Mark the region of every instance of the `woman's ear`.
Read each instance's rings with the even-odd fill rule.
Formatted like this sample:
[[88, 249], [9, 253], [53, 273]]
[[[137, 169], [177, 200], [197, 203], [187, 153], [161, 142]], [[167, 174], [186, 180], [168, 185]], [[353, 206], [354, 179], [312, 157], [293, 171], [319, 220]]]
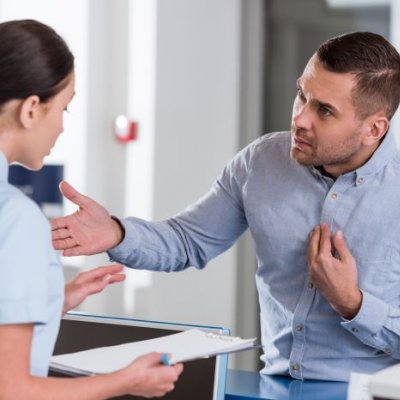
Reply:
[[21, 123], [24, 128], [29, 129], [33, 126], [39, 116], [40, 112], [40, 99], [37, 95], [33, 95], [23, 100], [20, 109], [19, 118]]

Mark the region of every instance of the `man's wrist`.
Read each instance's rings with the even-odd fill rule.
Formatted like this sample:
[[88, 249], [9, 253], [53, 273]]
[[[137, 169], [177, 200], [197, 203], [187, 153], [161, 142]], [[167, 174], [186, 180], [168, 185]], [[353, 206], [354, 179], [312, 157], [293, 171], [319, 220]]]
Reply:
[[123, 225], [120, 220], [116, 217], [115, 216], [111, 216], [112, 221], [116, 238], [116, 242], [114, 246], [112, 247], [115, 247], [119, 245], [123, 240], [125, 236], [125, 229]]
[[357, 295], [355, 300], [352, 302], [353, 304], [342, 307], [338, 310], [338, 311], [341, 316], [342, 317], [347, 320], [352, 320], [358, 313], [361, 307], [362, 303], [363, 296], [361, 291], [359, 291]]

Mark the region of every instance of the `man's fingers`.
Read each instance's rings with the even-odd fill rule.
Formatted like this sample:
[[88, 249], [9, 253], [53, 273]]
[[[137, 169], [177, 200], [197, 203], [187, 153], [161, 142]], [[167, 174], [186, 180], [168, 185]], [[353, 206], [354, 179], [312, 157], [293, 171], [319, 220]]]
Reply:
[[66, 249], [75, 248], [77, 245], [76, 241], [73, 239], [69, 237], [68, 237], [64, 239], [55, 240], [54, 239], [52, 243], [55, 250], [62, 250]]
[[66, 228], [68, 225], [68, 217], [58, 217], [60, 218], [55, 218], [50, 220], [51, 227], [52, 231], [53, 231]]
[[69, 238], [71, 237], [69, 230], [64, 228], [59, 228], [61, 229], [57, 229], [52, 232], [52, 240], [54, 241], [61, 240]]
[[351, 254], [347, 246], [346, 242], [344, 238], [343, 232], [339, 230], [333, 236], [333, 244], [338, 254], [340, 259], [345, 262], [351, 255]]
[[307, 252], [308, 259], [309, 265], [313, 259], [319, 254], [319, 250], [320, 234], [321, 236], [320, 230], [320, 226], [318, 225], [311, 231]]
[[59, 186], [61, 193], [69, 200], [81, 208], [83, 208], [89, 204], [92, 201], [89, 197], [85, 196], [78, 192], [75, 188], [65, 181], [62, 181]]
[[91, 247], [86, 246], [86, 247], [80, 245], [72, 238], [67, 238], [65, 239], [57, 240], [53, 240], [52, 244], [55, 250], [63, 250], [62, 255], [68, 257], [74, 256], [89, 255], [97, 254], [98, 252]]
[[320, 249], [320, 253], [323, 254], [327, 255], [331, 255], [332, 250], [331, 239], [330, 229], [328, 224], [322, 224], [321, 227]]
[[80, 246], [71, 247], [71, 248], [58, 247], [58, 248], [54, 246], [54, 242], [53, 244], [54, 248], [57, 250], [63, 250], [62, 255], [66, 257], [71, 257], [85, 255], [82, 251]]

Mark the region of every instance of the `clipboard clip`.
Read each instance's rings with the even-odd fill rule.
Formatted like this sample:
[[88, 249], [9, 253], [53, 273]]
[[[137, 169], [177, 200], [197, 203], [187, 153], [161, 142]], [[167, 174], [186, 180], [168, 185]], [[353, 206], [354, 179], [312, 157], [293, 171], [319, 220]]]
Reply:
[[242, 339], [239, 337], [231, 336], [227, 335], [223, 335], [212, 332], [207, 332], [205, 335], [205, 337], [212, 339], [224, 340], [225, 341], [232, 341]]

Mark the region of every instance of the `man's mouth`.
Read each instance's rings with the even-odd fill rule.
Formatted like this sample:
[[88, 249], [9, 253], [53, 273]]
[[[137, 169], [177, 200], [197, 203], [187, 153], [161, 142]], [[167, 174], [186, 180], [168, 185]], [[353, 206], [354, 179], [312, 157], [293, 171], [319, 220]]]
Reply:
[[297, 136], [293, 136], [293, 142], [294, 146], [300, 149], [305, 149], [303, 148], [311, 147], [311, 144], [303, 139]]

